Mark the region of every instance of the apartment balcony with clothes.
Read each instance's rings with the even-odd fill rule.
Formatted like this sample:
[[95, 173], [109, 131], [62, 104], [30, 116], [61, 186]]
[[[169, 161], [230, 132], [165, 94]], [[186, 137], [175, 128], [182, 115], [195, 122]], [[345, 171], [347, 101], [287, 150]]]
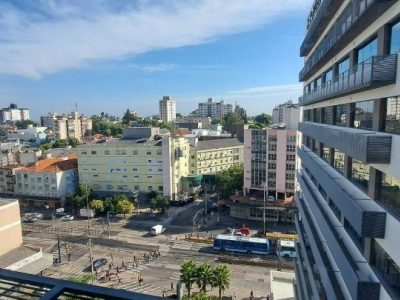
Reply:
[[347, 95], [353, 93], [392, 84], [396, 82], [397, 61], [397, 54], [391, 54], [393, 55], [381, 56], [374, 56], [367, 60], [355, 66], [351, 69], [340, 74], [332, 80], [325, 83], [304, 94], [299, 100], [300, 105], [308, 105], [333, 98]]
[[[380, 16], [384, 12], [390, 8], [396, 1], [392, 0], [387, 1], [375, 0], [352, 0], [343, 11], [340, 16], [336, 19], [335, 23], [327, 33], [308, 59], [299, 74], [299, 81], [307, 81], [318, 69], [332, 58], [352, 40], [362, 32], [367, 24], [370, 24]], [[307, 38], [303, 41], [307, 42]], [[314, 42], [311, 47], [315, 45]]]

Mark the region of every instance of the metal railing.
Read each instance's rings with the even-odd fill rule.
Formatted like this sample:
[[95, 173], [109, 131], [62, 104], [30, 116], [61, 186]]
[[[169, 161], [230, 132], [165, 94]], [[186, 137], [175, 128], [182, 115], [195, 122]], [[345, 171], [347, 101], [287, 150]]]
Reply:
[[343, 11], [343, 12], [318, 46], [313, 53], [306, 62], [304, 66], [299, 75], [300, 81], [303, 81], [320, 60], [326, 56], [326, 55], [339, 41], [367, 11], [374, 3], [379, 2], [379, 0], [352, 0], [349, 4]]
[[381, 85], [395, 83], [396, 79], [397, 61], [397, 54], [391, 54], [393, 55], [381, 56], [374, 56], [367, 60], [355, 66], [350, 70], [340, 74], [334, 78], [334, 80], [326, 83], [308, 93], [305, 93], [299, 100], [300, 105], [306, 105], [325, 100], [335, 97], [344, 95], [367, 88], [368, 87]]

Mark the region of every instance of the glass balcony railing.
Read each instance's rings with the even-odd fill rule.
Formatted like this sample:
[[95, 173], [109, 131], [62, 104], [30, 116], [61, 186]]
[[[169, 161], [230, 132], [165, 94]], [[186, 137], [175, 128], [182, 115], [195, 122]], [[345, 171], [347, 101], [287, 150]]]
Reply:
[[338, 75], [334, 80], [328, 82], [303, 95], [299, 100], [300, 105], [307, 105], [335, 97], [341, 96], [355, 92], [360, 91], [369, 87], [375, 87], [393, 83], [396, 81], [397, 58], [397, 54], [393, 54], [386, 56], [375, 56], [355, 66], [350, 70]]
[[380, 2], [379, 0], [352, 0], [343, 11], [336, 21], [332, 28], [328, 31], [323, 40], [319, 43], [318, 47], [314, 50], [313, 54], [309, 57], [299, 75], [300, 81], [304, 81], [310, 76], [312, 71], [320, 61], [327, 58], [327, 54], [335, 47], [337, 47], [342, 38], [352, 29], [357, 22], [375, 3]]

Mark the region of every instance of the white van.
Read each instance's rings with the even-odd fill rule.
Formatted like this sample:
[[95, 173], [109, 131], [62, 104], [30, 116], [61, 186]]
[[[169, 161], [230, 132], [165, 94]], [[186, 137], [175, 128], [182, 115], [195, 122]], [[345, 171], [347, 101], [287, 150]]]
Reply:
[[279, 241], [280, 247], [278, 244], [277, 251], [277, 256], [278, 256], [286, 258], [296, 258], [297, 256], [296, 250], [295, 249], [295, 245], [294, 241], [282, 240]]
[[165, 228], [161, 225], [156, 225], [152, 227], [151, 230], [151, 234], [153, 235], [157, 235], [162, 233], [167, 229]]

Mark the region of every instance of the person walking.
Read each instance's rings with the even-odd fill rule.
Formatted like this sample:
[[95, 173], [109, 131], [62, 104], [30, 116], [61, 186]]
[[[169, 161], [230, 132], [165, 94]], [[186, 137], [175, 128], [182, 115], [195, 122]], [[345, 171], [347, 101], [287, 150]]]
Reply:
[[171, 291], [174, 291], [174, 286], [172, 281], [171, 284]]
[[253, 290], [251, 290], [250, 295], [250, 299], [254, 299], [254, 295]]

